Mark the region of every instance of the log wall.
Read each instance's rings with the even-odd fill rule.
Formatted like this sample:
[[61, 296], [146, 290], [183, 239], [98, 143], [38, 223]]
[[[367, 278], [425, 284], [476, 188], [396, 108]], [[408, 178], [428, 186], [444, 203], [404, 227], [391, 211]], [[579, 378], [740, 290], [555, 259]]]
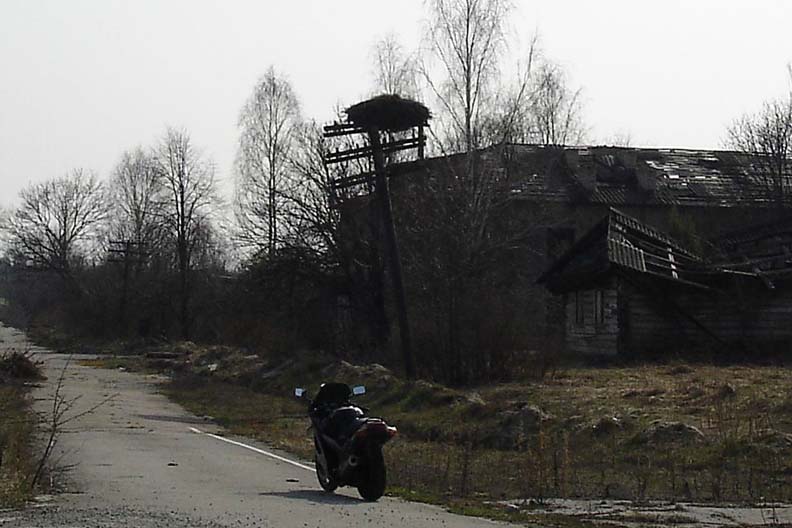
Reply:
[[[577, 298], [574, 291], [566, 295], [566, 347], [569, 352], [587, 355], [615, 355], [618, 351], [619, 330], [618, 315], [618, 297], [615, 280], [598, 289], [584, 290], [577, 292]], [[595, 298], [598, 291], [601, 292], [603, 305], [602, 319], [599, 323], [595, 317]], [[578, 316], [577, 307], [579, 301], [582, 307], [582, 323]]]
[[692, 346], [717, 345], [719, 340], [728, 345], [746, 344], [758, 347], [792, 340], [792, 292], [787, 288], [773, 291], [760, 287], [752, 288], [739, 294], [710, 293], [685, 291], [681, 292], [666, 292], [667, 300], [663, 300], [661, 295], [654, 295], [621, 283], [619, 301], [622, 318], [620, 326], [624, 345], [621, 352], [626, 353], [657, 352], [670, 352]]

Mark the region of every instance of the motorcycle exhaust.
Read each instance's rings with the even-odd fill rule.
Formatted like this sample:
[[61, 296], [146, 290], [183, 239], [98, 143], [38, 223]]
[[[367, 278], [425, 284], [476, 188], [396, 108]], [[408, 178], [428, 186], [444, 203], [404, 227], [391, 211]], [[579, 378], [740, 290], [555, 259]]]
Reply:
[[355, 455], [351, 455], [344, 459], [341, 464], [339, 468], [339, 475], [341, 475], [342, 479], [346, 478], [350, 472], [354, 470], [360, 463], [360, 459]]

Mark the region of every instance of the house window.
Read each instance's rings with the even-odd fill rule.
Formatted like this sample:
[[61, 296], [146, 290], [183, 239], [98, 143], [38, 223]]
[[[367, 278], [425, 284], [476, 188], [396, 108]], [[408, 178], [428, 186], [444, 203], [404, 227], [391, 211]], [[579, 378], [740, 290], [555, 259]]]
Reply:
[[605, 318], [605, 313], [604, 290], [595, 290], [594, 292], [593, 313], [593, 317], [595, 325], [600, 325], [604, 324]]
[[575, 294], [575, 322], [577, 326], [583, 326], [585, 321], [585, 316], [584, 303], [585, 297], [584, 292], [576, 291]]

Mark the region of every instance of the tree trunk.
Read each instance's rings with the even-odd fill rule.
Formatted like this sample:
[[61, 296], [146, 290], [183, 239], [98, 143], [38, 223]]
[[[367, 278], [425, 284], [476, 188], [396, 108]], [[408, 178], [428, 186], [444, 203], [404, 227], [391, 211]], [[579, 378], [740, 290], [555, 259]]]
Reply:
[[180, 291], [180, 305], [179, 316], [182, 338], [187, 341], [190, 338], [189, 303], [188, 259], [186, 241], [179, 241], [179, 269]]

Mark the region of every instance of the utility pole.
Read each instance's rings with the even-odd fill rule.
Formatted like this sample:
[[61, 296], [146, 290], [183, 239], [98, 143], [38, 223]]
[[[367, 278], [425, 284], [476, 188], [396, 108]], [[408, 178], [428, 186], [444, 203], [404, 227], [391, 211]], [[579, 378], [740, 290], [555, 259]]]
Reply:
[[[416, 378], [416, 369], [399, 248], [393, 217], [385, 155], [402, 150], [417, 149], [419, 158], [423, 159], [426, 140], [424, 130], [430, 116], [428, 109], [420, 103], [392, 95], [383, 95], [360, 103], [346, 110], [349, 122], [330, 125], [324, 128], [325, 138], [364, 133], [368, 140], [368, 146], [327, 153], [325, 164], [339, 163], [362, 158], [373, 159], [374, 171], [343, 178], [333, 182], [333, 188], [338, 189], [364, 184], [371, 186], [373, 176], [374, 189], [379, 207], [380, 218], [382, 222], [399, 327], [404, 371], [408, 379]], [[418, 133], [404, 139], [382, 142], [381, 133], [405, 131], [416, 128]]]
[[380, 139], [380, 131], [375, 127], [369, 127], [368, 132], [369, 142], [371, 146], [375, 169], [375, 190], [380, 208], [390, 263], [392, 284], [394, 290], [405, 374], [410, 379], [415, 378], [415, 362], [408, 317], [405, 291], [399, 250], [392, 213], [392, 206], [382, 146]]

